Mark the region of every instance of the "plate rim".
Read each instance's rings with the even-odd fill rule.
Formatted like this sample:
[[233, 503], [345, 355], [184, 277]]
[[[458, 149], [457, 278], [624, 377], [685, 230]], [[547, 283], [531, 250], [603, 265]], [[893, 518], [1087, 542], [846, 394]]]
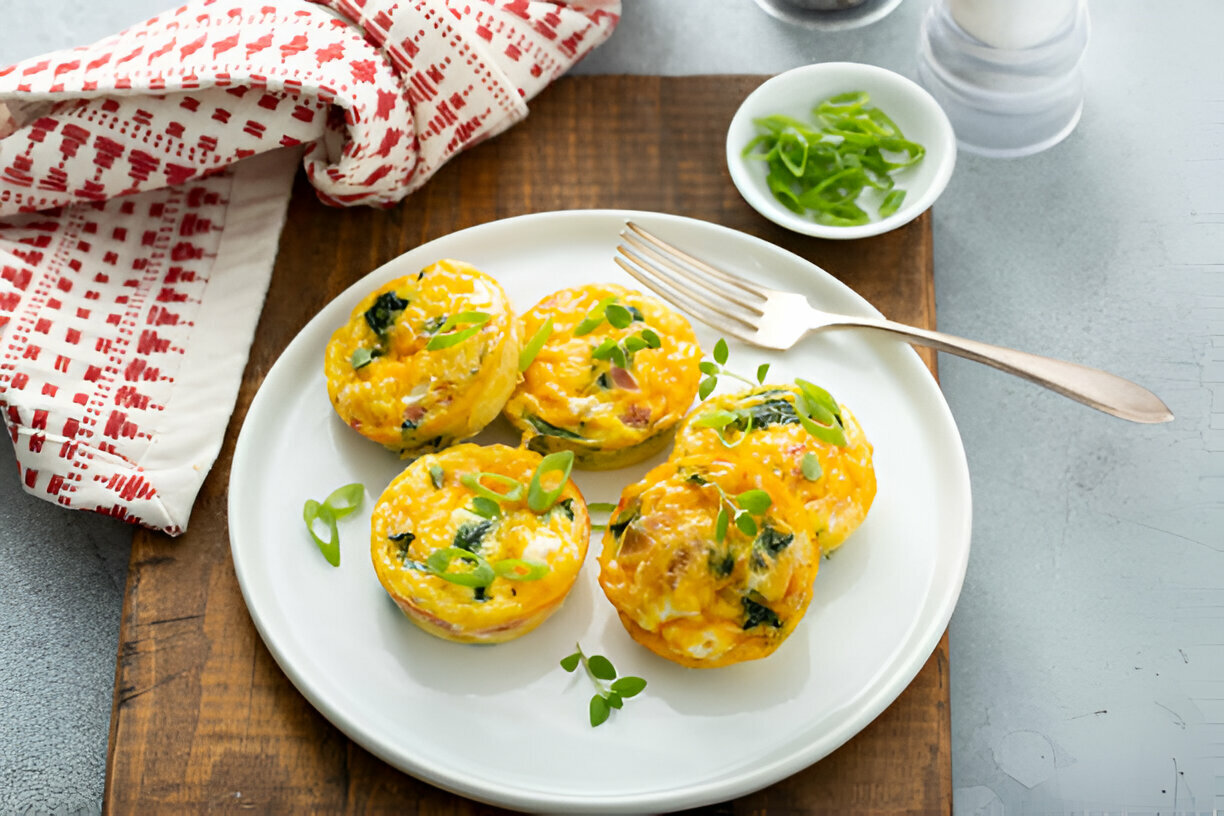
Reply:
[[[958, 427], [937, 380], [932, 376], [933, 407], [956, 445], [947, 466], [963, 488], [960, 519], [948, 522], [955, 535], [957, 557], [949, 565], [956, 571], [947, 582], [945, 592], [930, 600], [935, 614], [898, 644], [896, 669], [857, 705], [860, 712], [832, 731], [833, 738], [815, 740], [795, 752], [733, 779], [691, 782], [646, 793], [586, 796], [523, 789], [512, 791], [479, 784], [459, 774], [448, 774], [417, 758], [409, 758], [365, 734], [361, 725], [334, 707], [306, 673], [301, 672], [258, 613], [259, 601], [252, 598], [237, 521], [242, 515], [244, 496], [234, 488], [235, 473], [243, 472], [250, 447], [250, 418], [268, 395], [265, 386], [306, 330], [331, 303], [347, 298], [354, 290], [363, 291], [388, 267], [402, 262], [403, 257], [439, 243], [522, 222], [564, 220], [677, 222], [723, 234], [736, 241], [752, 244], [757, 252], [780, 254], [829, 278], [832, 284], [848, 293], [865, 314], [880, 316], [880, 312], [850, 287], [808, 259], [758, 237], [710, 221], [664, 212], [608, 208], [594, 208], [535, 212], [489, 221], [440, 235], [380, 264], [329, 300], [295, 334], [268, 369], [246, 411], [235, 444], [227, 481], [227, 524], [235, 573], [247, 611], [262, 641], [279, 668], [314, 709], [350, 739], [397, 770], [449, 792], [487, 804], [526, 811], [577, 813], [626, 813], [690, 808], [735, 798], [774, 784], [820, 761], [861, 732], [905, 691], [930, 657], [947, 628], [964, 584], [971, 542], [972, 500], [967, 459]], [[911, 347], [905, 349], [924, 370], [930, 371]]]

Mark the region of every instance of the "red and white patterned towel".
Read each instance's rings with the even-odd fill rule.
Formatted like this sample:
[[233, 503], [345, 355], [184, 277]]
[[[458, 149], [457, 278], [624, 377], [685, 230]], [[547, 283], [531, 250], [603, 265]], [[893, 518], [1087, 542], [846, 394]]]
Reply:
[[219, 449], [269, 279], [293, 171], [300, 160], [322, 199], [332, 204], [391, 206], [424, 183], [451, 156], [524, 118], [527, 100], [610, 35], [618, 19], [620, 0], [199, 0], [93, 45], [40, 57], [0, 69], [0, 405], [27, 491], [68, 507], [96, 510], [176, 534], [184, 530], [196, 494]]

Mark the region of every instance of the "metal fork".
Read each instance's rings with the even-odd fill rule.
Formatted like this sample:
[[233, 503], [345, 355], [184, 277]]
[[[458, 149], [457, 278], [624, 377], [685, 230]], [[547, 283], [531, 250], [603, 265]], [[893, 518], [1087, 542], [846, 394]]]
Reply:
[[810, 332], [829, 328], [858, 327], [899, 334], [911, 343], [955, 354], [1021, 377], [1091, 407], [1120, 418], [1141, 423], [1171, 422], [1173, 414], [1155, 394], [1132, 382], [1099, 369], [915, 327], [879, 318], [834, 314], [814, 309], [803, 294], [769, 289], [727, 273], [667, 243], [632, 222], [627, 222], [615, 261], [633, 277], [671, 303], [714, 328], [750, 344], [777, 350], [787, 350]]

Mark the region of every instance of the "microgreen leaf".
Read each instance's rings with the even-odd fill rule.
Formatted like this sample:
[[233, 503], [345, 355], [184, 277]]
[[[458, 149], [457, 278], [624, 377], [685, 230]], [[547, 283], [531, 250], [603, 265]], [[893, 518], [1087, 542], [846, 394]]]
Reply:
[[605, 310], [605, 316], [608, 322], [614, 327], [620, 329], [626, 328], [633, 320], [633, 316], [628, 309], [623, 306], [615, 304], [609, 304]]
[[606, 721], [610, 714], [610, 708], [607, 702], [603, 696], [597, 694], [592, 696], [589, 705], [589, 717], [591, 726], [596, 727]]
[[739, 506], [750, 513], [756, 515], [760, 515], [766, 512], [769, 508], [772, 502], [771, 498], [768, 492], [760, 489], [752, 489], [741, 493], [736, 496], [736, 501]]
[[600, 655], [594, 655], [588, 658], [588, 667], [594, 677], [603, 680], [614, 680], [616, 677], [616, 671], [612, 664], [607, 658]]
[[598, 360], [606, 360], [610, 358], [613, 350], [617, 347], [616, 341], [611, 338], [607, 338], [592, 350], [592, 358]]
[[810, 481], [816, 481], [822, 476], [822, 469], [818, 458], [813, 452], [809, 452], [804, 455], [801, 465], [802, 472], [805, 478]]
[[559, 664], [567, 672], [575, 672], [579, 664], [583, 666], [596, 691], [588, 703], [589, 720], [593, 728], [607, 721], [612, 711], [622, 709], [625, 699], [635, 696], [643, 691], [646, 686], [646, 681], [638, 677], [627, 677], [616, 679], [616, 671], [608, 659], [600, 655], [587, 656], [578, 644], [575, 652], [562, 659]]
[[657, 349], [661, 347], [661, 340], [657, 333], [648, 328], [644, 328], [639, 334], [645, 341], [648, 347], [652, 349]]
[[614, 681], [611, 686], [611, 689], [623, 698], [630, 698], [640, 693], [646, 686], [646, 681], [640, 677], [632, 676], [625, 676]]
[[735, 523], [740, 532], [749, 537], [755, 537], [758, 530], [757, 525], [753, 518], [747, 513], [736, 514]]
[[523, 373], [528, 369], [551, 335], [553, 328], [553, 319], [550, 314], [544, 323], [524, 346], [519, 357], [518, 370]]
[[764, 382], [770, 367], [769, 362], [759, 365], [756, 373], [756, 377], [758, 384], [764, 384]]
[[726, 507], [721, 507], [716, 518], [715, 531], [715, 540], [720, 543], [724, 541], [727, 533], [730, 517]]
[[720, 373], [720, 368], [718, 364], [707, 361], [703, 361], [699, 363], [699, 369], [701, 373], [712, 376], [715, 376]]
[[713, 391], [717, 384], [717, 379], [711, 376], [703, 379], [700, 383], [698, 392], [700, 400], [704, 400], [708, 398]]
[[729, 355], [729, 350], [725, 339], [720, 338], [717, 342], [714, 348], [713, 353], [714, 360], [720, 365], [725, 365]]

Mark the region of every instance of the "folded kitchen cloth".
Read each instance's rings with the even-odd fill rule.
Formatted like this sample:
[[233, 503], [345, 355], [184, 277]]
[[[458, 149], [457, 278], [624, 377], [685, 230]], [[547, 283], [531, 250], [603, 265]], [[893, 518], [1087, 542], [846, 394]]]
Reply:
[[0, 405], [26, 491], [66, 506], [94, 510], [176, 534], [185, 530], [191, 505], [219, 450], [265, 295], [295, 167], [300, 160], [322, 200], [339, 205], [392, 205], [420, 186], [451, 156], [524, 118], [527, 100], [610, 35], [618, 20], [620, 0], [265, 0], [199, 0], [90, 46], [46, 55], [0, 69]]

